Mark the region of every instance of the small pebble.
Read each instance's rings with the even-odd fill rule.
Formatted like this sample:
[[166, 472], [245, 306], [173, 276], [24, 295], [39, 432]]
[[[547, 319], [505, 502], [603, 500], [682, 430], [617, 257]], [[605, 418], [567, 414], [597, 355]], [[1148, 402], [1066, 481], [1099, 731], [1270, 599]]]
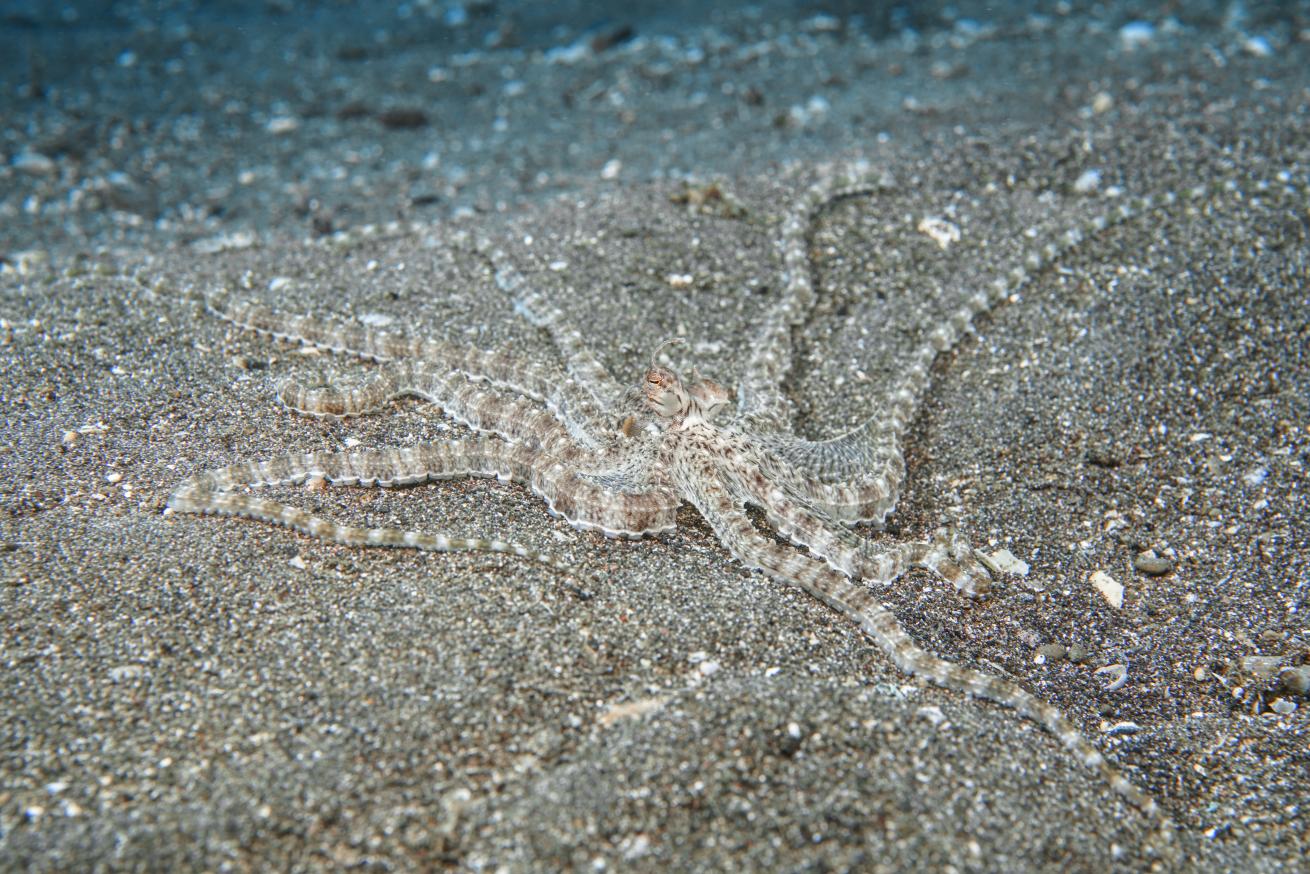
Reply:
[[385, 109], [377, 114], [377, 119], [383, 127], [393, 130], [412, 130], [426, 127], [429, 123], [429, 119], [426, 113], [419, 109], [402, 107]]
[[1085, 171], [1077, 178], [1073, 184], [1073, 189], [1076, 193], [1083, 194], [1088, 194], [1096, 190], [1100, 185], [1102, 177], [1101, 171], [1096, 169], [1090, 169]]
[[1128, 672], [1126, 665], [1120, 664], [1115, 664], [1102, 667], [1093, 672], [1097, 675], [1106, 675], [1109, 680], [1108, 684], [1104, 687], [1105, 691], [1110, 692], [1116, 691], [1126, 685]]
[[1282, 687], [1291, 694], [1300, 695], [1306, 695], [1310, 688], [1310, 665], [1301, 665], [1303, 666], [1286, 668], [1279, 675]]
[[1274, 699], [1270, 704], [1270, 708], [1276, 713], [1280, 715], [1289, 715], [1297, 710], [1297, 703], [1285, 698]]
[[1159, 555], [1152, 549], [1139, 554], [1133, 560], [1134, 567], [1139, 571], [1149, 576], [1159, 576], [1169, 573], [1174, 567], [1173, 561], [1167, 557]]
[[1125, 50], [1133, 50], [1149, 44], [1155, 38], [1155, 26], [1147, 22], [1138, 20], [1130, 22], [1119, 29], [1119, 37], [1121, 45]]
[[38, 152], [24, 151], [13, 158], [11, 165], [15, 170], [34, 176], [54, 175], [57, 170], [57, 165], [51, 158]]
[[1090, 576], [1089, 581], [1098, 591], [1109, 605], [1117, 609], [1122, 608], [1124, 596], [1124, 587], [1104, 571], [1096, 571]]
[[1255, 36], [1247, 39], [1243, 42], [1242, 47], [1245, 52], [1251, 56], [1261, 58], [1268, 57], [1273, 54], [1273, 48], [1270, 42], [1262, 36]]
[[955, 224], [937, 216], [927, 216], [922, 219], [917, 226], [917, 230], [933, 239], [940, 249], [945, 250], [951, 245], [959, 241], [962, 236], [960, 228]]
[[114, 667], [109, 669], [108, 673], [110, 680], [116, 683], [126, 682], [141, 677], [144, 672], [144, 668], [140, 665], [134, 664], [127, 664]]
[[1024, 561], [1014, 556], [1008, 549], [1003, 548], [989, 554], [980, 554], [979, 558], [988, 569], [997, 575], [1010, 575], [1027, 576], [1031, 567]]
[[267, 132], [274, 135], [283, 135], [291, 133], [295, 131], [299, 128], [300, 124], [299, 120], [293, 117], [287, 116], [276, 116], [269, 119], [266, 125]]
[[917, 715], [929, 721], [935, 727], [940, 727], [947, 721], [947, 717], [939, 707], [932, 705], [926, 705], [918, 708]]
[[1037, 650], [1037, 657], [1043, 660], [1043, 662], [1053, 662], [1062, 660], [1069, 651], [1063, 644], [1055, 643], [1049, 643], [1041, 646]]

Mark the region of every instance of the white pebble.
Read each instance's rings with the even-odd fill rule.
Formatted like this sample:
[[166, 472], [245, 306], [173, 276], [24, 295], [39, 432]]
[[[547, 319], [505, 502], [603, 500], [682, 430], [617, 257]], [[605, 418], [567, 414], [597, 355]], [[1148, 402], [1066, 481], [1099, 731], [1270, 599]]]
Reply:
[[959, 241], [962, 235], [958, 226], [940, 217], [929, 216], [923, 218], [917, 226], [917, 230], [933, 239], [942, 250], [946, 249], [952, 244]]
[[1146, 45], [1153, 41], [1155, 34], [1155, 27], [1148, 22], [1140, 21], [1133, 21], [1123, 26], [1119, 31], [1119, 38], [1121, 46], [1126, 50], [1133, 50]]
[[1274, 50], [1268, 40], [1260, 36], [1247, 38], [1242, 44], [1242, 49], [1248, 54], [1254, 57], [1263, 58], [1271, 56]]
[[1001, 574], [1011, 574], [1026, 577], [1030, 569], [1028, 563], [1014, 556], [1008, 549], [1002, 548], [986, 556], [988, 569]]
[[1102, 667], [1093, 672], [1096, 675], [1106, 675], [1110, 678], [1110, 682], [1104, 687], [1106, 692], [1111, 692], [1116, 691], [1124, 686], [1127, 682], [1128, 670], [1126, 665], [1120, 664], [1115, 664]]
[[931, 722], [934, 727], [940, 727], [947, 721], [947, 717], [941, 709], [934, 705], [926, 705], [918, 708], [917, 715]]
[[276, 135], [282, 135], [291, 133], [295, 131], [299, 128], [300, 124], [299, 120], [290, 116], [276, 116], [269, 119], [266, 125], [267, 132]]
[[1083, 194], [1091, 193], [1099, 187], [1102, 179], [1102, 175], [1100, 171], [1096, 169], [1090, 169], [1083, 172], [1073, 184], [1073, 188], [1076, 193]]
[[54, 175], [57, 169], [56, 163], [46, 155], [32, 151], [23, 151], [13, 158], [11, 165], [15, 170], [34, 176]]
[[1107, 603], [1116, 609], [1122, 608], [1124, 596], [1124, 587], [1104, 571], [1096, 571], [1090, 576], [1089, 581], [1100, 593]]

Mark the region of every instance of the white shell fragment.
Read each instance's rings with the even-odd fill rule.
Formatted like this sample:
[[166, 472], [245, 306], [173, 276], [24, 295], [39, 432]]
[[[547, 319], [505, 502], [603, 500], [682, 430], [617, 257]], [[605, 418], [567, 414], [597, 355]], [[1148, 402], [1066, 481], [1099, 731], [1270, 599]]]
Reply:
[[979, 553], [978, 557], [985, 567], [995, 575], [1008, 575], [1027, 576], [1030, 569], [1028, 563], [1014, 556], [1008, 549], [1002, 548], [989, 554]]
[[1115, 664], [1102, 667], [1093, 672], [1096, 675], [1105, 675], [1109, 680], [1108, 684], [1104, 687], [1104, 691], [1111, 692], [1116, 691], [1121, 688], [1126, 684], [1128, 672], [1127, 666], [1123, 664]]
[[1123, 606], [1124, 587], [1104, 571], [1096, 571], [1090, 576], [1089, 581], [1098, 591], [1110, 606], [1119, 610]]
[[922, 219], [917, 226], [917, 230], [933, 239], [941, 249], [945, 250], [952, 244], [959, 241], [962, 235], [958, 226], [942, 218], [934, 216], [929, 216]]
[[1073, 184], [1073, 189], [1076, 193], [1083, 194], [1089, 194], [1093, 192], [1100, 186], [1102, 179], [1101, 171], [1097, 169], [1090, 169], [1085, 171], [1077, 178]]

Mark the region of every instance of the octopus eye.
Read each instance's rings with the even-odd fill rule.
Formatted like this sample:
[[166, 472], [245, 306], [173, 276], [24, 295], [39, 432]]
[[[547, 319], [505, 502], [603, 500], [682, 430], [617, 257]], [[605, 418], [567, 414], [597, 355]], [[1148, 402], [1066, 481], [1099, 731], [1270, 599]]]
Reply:
[[674, 415], [683, 407], [685, 399], [681, 386], [676, 376], [670, 372], [659, 368], [652, 368], [646, 373], [644, 394], [647, 402], [659, 415], [666, 417]]

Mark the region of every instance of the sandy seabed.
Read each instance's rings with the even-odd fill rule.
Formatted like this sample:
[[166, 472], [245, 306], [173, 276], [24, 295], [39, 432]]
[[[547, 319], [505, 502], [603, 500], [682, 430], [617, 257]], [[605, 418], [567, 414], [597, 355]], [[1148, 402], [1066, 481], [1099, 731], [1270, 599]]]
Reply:
[[[635, 379], [661, 338], [687, 336], [676, 360], [732, 385], [781, 274], [773, 241], [792, 200], [830, 165], [863, 161], [888, 184], [825, 212], [812, 235], [819, 305], [801, 330], [789, 388], [800, 434], [834, 434], [870, 413], [927, 326], [964, 294], [1016, 266], [1033, 247], [1128, 197], [1204, 193], [1098, 234], [1038, 276], [935, 368], [933, 387], [908, 439], [909, 484], [884, 538], [958, 524], [984, 552], [1006, 549], [1031, 566], [978, 604], [915, 572], [880, 594], [921, 644], [944, 657], [1007, 676], [1058, 705], [1178, 823], [1176, 869], [1284, 871], [1305, 856], [1309, 703], [1296, 685], [1307, 660], [1308, 235], [1310, 18], [1301, 4], [1198, 7], [1175, 21], [1148, 4], [1022, 10], [1005, 19], [926, 5], [915, 19], [777, 4], [685, 21], [635, 5], [601, 17], [564, 3], [552, 30], [515, 5], [414, 4], [410, 19], [368, 18], [369, 5], [317, 4], [297, 23], [274, 1], [208, 19], [185, 3], [140, 4], [140, 19], [47, 20], [33, 3], [6, 7], [4, 104], [6, 165], [0, 172], [0, 673], [0, 867], [18, 870], [234, 869], [1145, 870], [1147, 822], [1039, 729], [1007, 710], [907, 679], [838, 615], [736, 564], [689, 507], [671, 536], [624, 543], [574, 531], [523, 489], [481, 480], [390, 490], [277, 490], [273, 495], [345, 520], [511, 538], [567, 559], [587, 583], [587, 600], [550, 569], [499, 556], [352, 550], [253, 522], [162, 515], [170, 489], [195, 471], [277, 452], [405, 444], [463, 433], [421, 402], [398, 402], [388, 414], [334, 425], [298, 418], [276, 405], [271, 388], [287, 375], [361, 376], [370, 368], [245, 334], [203, 312], [198, 296], [225, 284], [280, 308], [553, 358], [548, 339], [516, 316], [466, 241], [496, 238], [622, 380]], [[715, 182], [735, 208], [689, 209], [680, 192]], [[961, 240], [944, 248], [920, 229], [926, 217], [951, 222]], [[1118, 608], [1091, 582], [1099, 572], [1125, 588]], [[1112, 691], [1098, 669], [1118, 665], [1127, 679]]]

